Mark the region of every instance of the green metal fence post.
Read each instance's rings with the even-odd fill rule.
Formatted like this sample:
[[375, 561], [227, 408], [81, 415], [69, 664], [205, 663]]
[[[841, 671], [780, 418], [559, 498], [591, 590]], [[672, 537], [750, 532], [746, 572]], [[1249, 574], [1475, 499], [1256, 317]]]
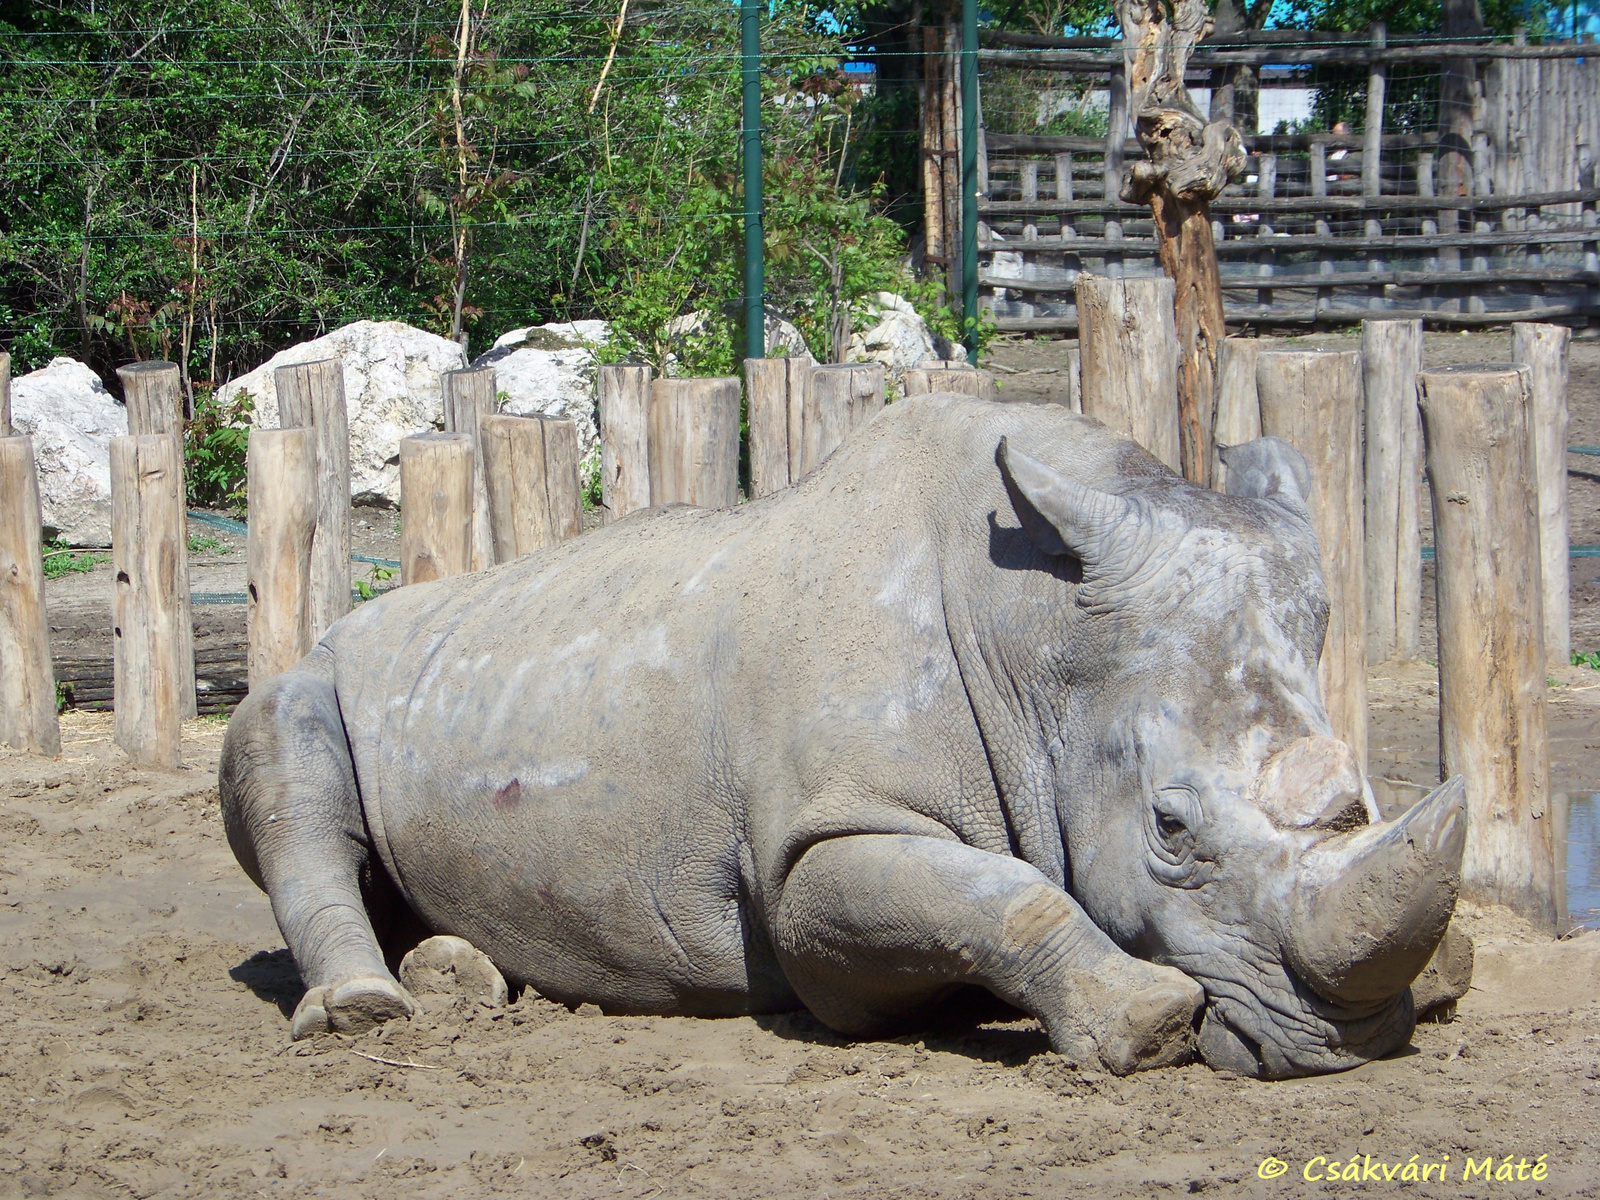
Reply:
[[961, 156], [962, 205], [961, 210], [962, 268], [961, 273], [965, 342], [970, 363], [976, 364], [978, 307], [977, 230], [977, 145], [978, 113], [977, 22], [977, 0], [963, 0], [962, 11], [961, 84], [962, 113]]
[[742, 67], [742, 129], [744, 169], [744, 274], [746, 345], [745, 356], [749, 358], [765, 357], [764, 314], [764, 270], [763, 253], [760, 47], [759, 30], [760, 0], [741, 0], [740, 17]]

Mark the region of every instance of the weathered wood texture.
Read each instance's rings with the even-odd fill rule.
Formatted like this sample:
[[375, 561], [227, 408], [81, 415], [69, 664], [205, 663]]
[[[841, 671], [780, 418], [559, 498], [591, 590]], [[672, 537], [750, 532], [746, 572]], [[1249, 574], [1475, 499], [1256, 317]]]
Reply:
[[991, 372], [969, 367], [958, 363], [954, 369], [917, 367], [906, 370], [901, 380], [905, 397], [935, 393], [954, 393], [992, 401], [1000, 399], [997, 381]]
[[0, 437], [11, 437], [14, 433], [11, 421], [11, 392], [10, 388], [11, 360], [9, 353], [0, 351]]
[[1570, 329], [1546, 324], [1518, 323], [1513, 325], [1513, 360], [1530, 368], [1530, 433], [1538, 504], [1544, 644], [1548, 664], [1563, 667], [1571, 665], [1569, 519], [1567, 476], [1568, 398]]
[[484, 570], [496, 562], [489, 516], [483, 451], [480, 435], [481, 420], [494, 414], [497, 388], [496, 373], [492, 367], [470, 367], [444, 372], [442, 376], [444, 425], [446, 431], [466, 434], [474, 438], [474, 534], [472, 571]]
[[1528, 424], [1530, 382], [1528, 369], [1508, 364], [1423, 371], [1418, 380], [1435, 530], [1442, 774], [1465, 776], [1469, 822], [1462, 871], [1463, 897], [1507, 906], [1547, 929], [1555, 920], [1553, 838], [1549, 811], [1549, 768], [1536, 489]]
[[744, 375], [749, 445], [752, 498], [760, 498], [791, 485], [791, 408], [803, 408], [805, 383], [812, 364], [808, 358], [772, 357], [744, 360]]
[[401, 586], [424, 583], [465, 573], [471, 570], [473, 535], [473, 439], [466, 434], [428, 433], [403, 438], [400, 443], [401, 523]]
[[193, 678], [192, 630], [178, 596], [187, 576], [183, 470], [178, 440], [170, 434], [115, 436], [110, 444], [113, 562], [115, 573], [113, 608], [115, 719], [114, 741], [139, 765], [173, 769], [179, 765], [181, 724], [185, 711], [185, 681]]
[[884, 407], [886, 395], [886, 376], [881, 363], [819, 365], [809, 372], [800, 437], [801, 450], [800, 475], [804, 476], [822, 464], [844, 441], [853, 430], [868, 420]]
[[318, 518], [313, 539], [311, 570], [311, 623], [313, 640], [319, 640], [333, 623], [348, 613], [352, 604], [350, 555], [351, 551], [349, 436], [342, 364], [336, 358], [281, 367], [274, 372], [282, 427], [309, 427], [314, 431], [317, 453]]
[[1368, 659], [1371, 664], [1415, 658], [1419, 651], [1421, 599], [1421, 550], [1420, 527], [1421, 436], [1415, 379], [1422, 366], [1422, 321], [1367, 320], [1362, 325], [1362, 353], [1365, 407], [1365, 535]]
[[1129, 437], [1175, 471], [1180, 467], [1177, 398], [1177, 340], [1174, 322], [1174, 284], [1170, 278], [1112, 279], [1084, 274], [1078, 277], [1077, 289], [1080, 330], [1082, 413], [1098, 420], [1119, 435]]
[[40, 551], [42, 532], [39, 490], [31, 439], [25, 436], [0, 435], [0, 745], [53, 757], [61, 752]]
[[657, 379], [652, 383], [649, 416], [650, 493], [653, 506], [680, 503], [714, 508], [734, 506], [739, 500], [738, 482], [741, 384], [733, 377]]
[[488, 518], [496, 563], [502, 563], [576, 536], [580, 532], [582, 509], [577, 422], [565, 419], [497, 415], [484, 418], [480, 428], [488, 501]]
[[1309, 467], [1312, 481], [1311, 514], [1321, 553], [1322, 568], [1330, 603], [1329, 623], [1319, 666], [1319, 680], [1333, 733], [1347, 743], [1364, 770], [1368, 755], [1367, 655], [1363, 491], [1363, 466], [1361, 457], [1362, 363], [1358, 351], [1291, 351], [1279, 349], [1258, 353], [1257, 384], [1263, 434], [1284, 439], [1301, 452]]
[[601, 365], [597, 378], [601, 432], [602, 470], [602, 524], [609, 524], [633, 512], [650, 506], [649, 410], [651, 391], [651, 369], [643, 364]]
[[1068, 355], [1067, 380], [1067, 408], [1076, 413], [1082, 413], [1082, 392], [1081, 349], [1071, 349]]
[[[129, 434], [135, 436], [164, 434], [177, 439], [180, 471], [184, 471], [182, 381], [179, 367], [175, 363], [156, 360], [130, 364], [116, 370], [124, 391]], [[176, 598], [181, 610], [180, 621], [186, 645], [181, 655], [186, 675], [183, 687], [184, 705], [182, 716], [187, 719], [197, 716], [196, 693], [193, 664], [192, 607], [186, 561], [176, 588]], [[186, 498], [186, 484], [180, 481], [180, 493]]]
[[[1237, 446], [1261, 436], [1260, 408], [1257, 391], [1257, 365], [1260, 352], [1278, 347], [1278, 340], [1270, 338], [1227, 337], [1224, 341], [1219, 356], [1219, 369], [1214, 432], [1214, 455], [1217, 448]], [[1212, 484], [1219, 492], [1226, 489], [1227, 469], [1217, 455], [1212, 466]]]
[[156, 360], [138, 362], [118, 368], [116, 373], [123, 387], [129, 434], [135, 436], [151, 434], [182, 434], [182, 389], [180, 368], [175, 363]]
[[310, 571], [312, 545], [317, 515], [317, 456], [314, 430], [298, 427], [286, 429], [257, 429], [251, 433], [247, 454], [249, 517], [247, 532], [247, 674], [252, 690], [296, 663], [312, 649]]

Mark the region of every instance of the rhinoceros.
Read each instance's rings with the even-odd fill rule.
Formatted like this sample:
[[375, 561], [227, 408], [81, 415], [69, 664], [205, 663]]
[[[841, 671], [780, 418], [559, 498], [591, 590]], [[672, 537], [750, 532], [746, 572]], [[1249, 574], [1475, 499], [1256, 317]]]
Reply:
[[1455, 904], [1466, 817], [1458, 780], [1384, 824], [1352, 752], [1332, 735], [1316, 676], [1329, 611], [1299, 455], [1270, 439], [1234, 451], [1234, 496], [1198, 488], [1095, 422], [1055, 408], [932, 395], [890, 405], [799, 486], [727, 510], [663, 507], [481, 573], [401, 589], [341, 619], [301, 663], [250, 694], [229, 725], [219, 773], [223, 815], [236, 859], [263, 890], [308, 989], [290, 1032], [363, 1028], [416, 1010], [390, 969], [404, 945], [430, 933], [465, 938], [513, 981], [561, 1003], [592, 1002], [608, 1013], [715, 1016], [805, 1009], [843, 1035], [870, 1035], [971, 984], [1034, 1016], [1060, 1054], [1119, 1074], [1192, 1059], [1251, 1076], [1282, 1077], [1350, 1068], [1403, 1045], [1416, 1021], [1409, 986], [1441, 940]]

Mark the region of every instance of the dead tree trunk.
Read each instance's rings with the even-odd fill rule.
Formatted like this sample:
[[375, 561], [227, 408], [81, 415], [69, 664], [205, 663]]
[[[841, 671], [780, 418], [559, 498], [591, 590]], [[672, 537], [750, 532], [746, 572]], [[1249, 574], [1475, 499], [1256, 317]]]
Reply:
[[1244, 167], [1245, 155], [1238, 131], [1224, 121], [1207, 122], [1198, 111], [1183, 82], [1194, 44], [1210, 32], [1212, 24], [1205, 0], [1117, 0], [1117, 13], [1123, 29], [1126, 72], [1136, 134], [1149, 159], [1134, 164], [1120, 191], [1124, 202], [1151, 205], [1162, 265], [1175, 284], [1175, 319], [1179, 345], [1178, 400], [1182, 468], [1186, 479], [1209, 483], [1215, 386], [1220, 347], [1226, 333], [1220, 281], [1208, 205]]

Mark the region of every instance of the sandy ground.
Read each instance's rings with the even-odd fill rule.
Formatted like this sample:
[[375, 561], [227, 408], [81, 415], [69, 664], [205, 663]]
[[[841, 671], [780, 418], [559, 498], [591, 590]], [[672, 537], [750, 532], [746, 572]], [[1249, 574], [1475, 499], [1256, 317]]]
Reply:
[[[1476, 980], [1453, 1023], [1422, 1025], [1404, 1052], [1344, 1075], [1276, 1084], [1233, 1079], [1196, 1065], [1120, 1080], [1061, 1061], [1034, 1022], [974, 994], [960, 997], [895, 1039], [848, 1044], [803, 1015], [714, 1021], [607, 1017], [587, 1006], [574, 1013], [527, 992], [502, 1011], [429, 1000], [422, 1018], [352, 1039], [331, 1035], [291, 1045], [286, 1020], [302, 990], [264, 898], [235, 866], [220, 825], [214, 781], [224, 722], [200, 719], [186, 727], [183, 772], [134, 770], [112, 745], [110, 715], [73, 712], [63, 718], [64, 756], [53, 761], [0, 752], [0, 1198], [26, 1196], [673, 1197], [677, 1196], [938, 1197], [1382, 1194], [1600, 1196], [1600, 933], [1549, 942], [1498, 913], [1461, 913], [1480, 941]], [[1436, 678], [1426, 661], [1372, 678], [1373, 770], [1397, 799], [1437, 774]], [[1557, 790], [1600, 791], [1600, 673], [1577, 667], [1551, 676], [1552, 763]], [[1580, 343], [1587, 398], [1572, 441], [1600, 444], [1600, 352]], [[52, 611], [102, 604], [103, 570], [52, 585]], [[1574, 540], [1600, 544], [1600, 485], [1574, 483]], [[238, 552], [197, 563], [196, 590], [233, 591]], [[1020, 371], [1048, 367], [1056, 346], [1003, 348], [997, 358]], [[1524, 1180], [1462, 1182], [1467, 1159], [1490, 1157]], [[1574, 586], [1575, 614], [1600, 633], [1593, 577]], [[1443, 1162], [1445, 1181], [1402, 1186], [1400, 1170]], [[1330, 1186], [1318, 1178], [1356, 1158], [1369, 1178]], [[1259, 1175], [1269, 1156], [1287, 1165], [1281, 1179]], [[374, 522], [369, 554], [393, 534]], [[1549, 1178], [1527, 1178], [1542, 1155]]]

